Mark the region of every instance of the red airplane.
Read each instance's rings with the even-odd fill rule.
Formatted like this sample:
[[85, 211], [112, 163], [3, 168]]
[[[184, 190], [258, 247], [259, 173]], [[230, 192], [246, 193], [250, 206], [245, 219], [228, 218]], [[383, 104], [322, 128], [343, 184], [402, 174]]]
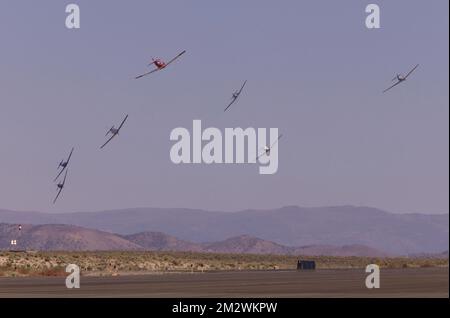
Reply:
[[173, 62], [186, 52], [187, 51], [183, 51], [171, 60], [170, 61], [166, 63], [160, 59], [153, 59], [152, 57], [152, 62], [148, 65], [155, 65], [156, 67], [156, 69], [154, 69], [151, 71], [143, 74], [136, 77], [136, 79], [138, 79], [153, 73], [157, 71], [159, 71], [165, 68], [170, 64]]

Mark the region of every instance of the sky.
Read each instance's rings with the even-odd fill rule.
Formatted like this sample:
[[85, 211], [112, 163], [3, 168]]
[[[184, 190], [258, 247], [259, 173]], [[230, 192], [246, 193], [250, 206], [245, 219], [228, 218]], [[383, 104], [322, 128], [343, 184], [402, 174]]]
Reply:
[[[54, 212], [90, 211], [136, 207], [178, 207], [230, 211], [252, 208], [274, 208], [288, 205], [311, 206], [354, 205], [370, 206], [398, 213], [448, 213], [449, 209], [449, 2], [445, 0], [345, 1], [320, 0], [298, 1], [234, 0], [215, 2], [205, 0], [125, 1], [1, 0], [0, 5], [0, 209]], [[201, 119], [203, 127], [232, 128], [278, 128], [283, 135], [278, 147], [279, 167], [275, 175], [259, 175], [257, 165], [173, 164], [169, 155], [173, 142], [168, 139], [173, 128], [182, 127], [192, 130], [193, 119]], [[56, 175], [58, 163], [66, 156], [75, 147], [65, 189], [55, 206], [56, 185], [52, 181]], [[146, 70], [152, 57], [169, 59], [183, 50], [188, 52], [165, 70], [140, 80], [133, 78]], [[67, 30], [65, 8], [68, 3], [77, 3], [81, 11], [81, 29]], [[365, 7], [370, 3], [379, 4], [381, 11], [381, 29], [367, 29]], [[126, 113], [130, 117], [120, 134], [103, 151], [99, 148], [110, 125], [119, 124]], [[419, 67], [407, 81], [385, 94], [381, 94], [397, 73], [405, 73], [419, 62]], [[223, 112], [233, 91], [248, 81], [242, 96], [227, 112]]]

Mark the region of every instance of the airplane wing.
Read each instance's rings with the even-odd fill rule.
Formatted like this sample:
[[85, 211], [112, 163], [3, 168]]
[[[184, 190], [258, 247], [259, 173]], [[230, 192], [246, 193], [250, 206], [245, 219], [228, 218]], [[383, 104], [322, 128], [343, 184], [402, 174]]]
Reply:
[[387, 92], [388, 91], [394, 87], [401, 83], [401, 81], [399, 81], [397, 82], [388, 88], [383, 91], [383, 93]]
[[70, 160], [74, 150], [74, 149], [73, 147], [66, 162], [69, 163]]
[[113, 127], [109, 129], [105, 135], [105, 137], [110, 133], [112, 128], [114, 128], [114, 126], [111, 126]]
[[[266, 147], [260, 147], [257, 151], [257, 155], [258, 153], [260, 153], [259, 156], [258, 154], [256, 158], [257, 161], [261, 156], [262, 156], [266, 154]], [[261, 151], [261, 153], [259, 152]]]
[[273, 146], [281, 139], [283, 135], [281, 135], [283, 134], [279, 135], [276, 141], [271, 145], [270, 149], [272, 149]]
[[234, 104], [237, 99], [237, 98], [238, 97], [234, 98], [226, 108], [224, 111], [224, 112], [227, 111], [228, 108], [233, 104]]
[[258, 161], [260, 157], [261, 157], [266, 154], [266, 151], [263, 151], [261, 154], [256, 157], [256, 161]]
[[135, 79], [139, 79], [146, 76], [151, 74], [160, 70], [161, 69], [157, 68], [149, 72], [143, 74], [136, 77], [135, 78]]
[[245, 81], [244, 82], [241, 88], [238, 93], [239, 96], [240, 94], [244, 88], [246, 84], [247, 80]]
[[65, 174], [62, 185], [63, 185], [64, 188], [66, 180], [67, 177], [68, 169], [67, 167]]
[[418, 68], [419, 64], [417, 64], [405, 77], [405, 79], [409, 77], [409, 75], [410, 75]]
[[56, 181], [65, 170], [67, 168], [63, 168], [58, 174], [54, 180], [54, 183]]
[[186, 50], [185, 50], [179, 54], [171, 60], [168, 62], [167, 62], [165, 67], [166, 67], [173, 62], [183, 55], [185, 52], [186, 54]]
[[118, 134], [114, 134], [99, 148], [102, 149]]
[[54, 200], [53, 203], [54, 204], [55, 204], [63, 189], [64, 188], [60, 188], [57, 195]]
[[124, 124], [128, 117], [128, 113], [125, 118], [123, 120], [118, 129], [119, 132], [120, 130]]

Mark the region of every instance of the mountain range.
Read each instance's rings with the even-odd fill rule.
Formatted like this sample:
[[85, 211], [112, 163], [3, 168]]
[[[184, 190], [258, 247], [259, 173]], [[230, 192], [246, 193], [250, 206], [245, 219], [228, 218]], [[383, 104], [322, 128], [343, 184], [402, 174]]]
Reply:
[[[449, 215], [411, 214], [396, 214], [369, 207], [345, 206], [309, 208], [289, 206], [277, 209], [259, 210], [247, 210], [236, 212], [215, 212], [193, 209], [184, 209], [140, 208], [93, 212], [57, 213], [24, 212], [0, 210], [0, 222], [40, 225], [49, 224], [63, 224], [98, 230], [117, 234], [131, 243], [145, 240], [145, 235], [157, 236], [155, 232], [165, 233], [169, 236], [160, 238], [184, 247], [201, 245], [203, 249], [205, 242], [213, 242], [214, 250], [220, 250], [220, 244], [231, 238], [246, 236], [256, 238], [273, 243], [274, 250], [284, 247], [325, 246], [365, 246], [392, 255], [404, 255], [424, 253], [441, 253], [448, 250], [449, 242]], [[244, 241], [235, 250], [245, 250]]]
[[[17, 224], [0, 223], [0, 250], [11, 250], [68, 251], [172, 251], [216, 253], [259, 254], [302, 255], [317, 256], [321, 255], [334, 256], [360, 256], [381, 257], [390, 256], [385, 253], [366, 246], [356, 245], [343, 246], [319, 245], [300, 247], [289, 247], [246, 235], [231, 238], [223, 241], [210, 243], [195, 243], [182, 240], [160, 232], [145, 232], [129, 235], [121, 235], [70, 225], [53, 224], [39, 225], [21, 225], [21, 230]], [[17, 240], [17, 245], [12, 249], [10, 243], [11, 239]]]

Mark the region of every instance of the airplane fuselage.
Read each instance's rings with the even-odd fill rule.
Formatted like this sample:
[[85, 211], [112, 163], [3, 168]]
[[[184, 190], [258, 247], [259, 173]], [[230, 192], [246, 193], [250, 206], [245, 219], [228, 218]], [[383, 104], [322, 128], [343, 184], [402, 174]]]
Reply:
[[153, 61], [152, 65], [153, 64], [159, 69], [161, 69], [165, 67], [166, 66], [165, 62], [161, 61], [163, 60], [157, 59], [155, 60], [153, 60]]

